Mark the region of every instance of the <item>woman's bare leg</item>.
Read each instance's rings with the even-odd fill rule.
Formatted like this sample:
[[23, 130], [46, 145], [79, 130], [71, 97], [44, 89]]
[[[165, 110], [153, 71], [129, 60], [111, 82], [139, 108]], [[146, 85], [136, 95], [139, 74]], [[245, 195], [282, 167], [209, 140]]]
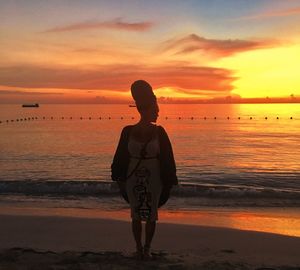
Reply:
[[145, 249], [148, 249], [149, 251], [151, 244], [155, 231], [156, 225], [156, 221], [152, 221], [148, 220], [146, 221], [145, 234], [146, 232], [145, 242]]
[[132, 230], [136, 244], [136, 246], [137, 250], [141, 250], [142, 248], [142, 222], [139, 220], [134, 220], [133, 218], [132, 223]]

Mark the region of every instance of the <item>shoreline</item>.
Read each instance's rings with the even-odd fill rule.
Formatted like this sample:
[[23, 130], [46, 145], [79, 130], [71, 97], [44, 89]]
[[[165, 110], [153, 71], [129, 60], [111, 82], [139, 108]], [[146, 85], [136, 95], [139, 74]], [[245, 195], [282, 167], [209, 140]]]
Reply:
[[[300, 266], [300, 260], [298, 253], [300, 246], [300, 238], [274, 234], [216, 227], [163, 223], [159, 222], [153, 242], [152, 250], [154, 255], [156, 254], [158, 259], [156, 263], [161, 264], [161, 259], [166, 259], [172, 264], [176, 262], [184, 266], [193, 265], [203, 266], [212, 263], [214, 267], [207, 267], [202, 269], [229, 269], [227, 268], [216, 268], [216, 265], [226, 263], [232, 264], [232, 269], [257, 269], [254, 267]], [[64, 257], [65, 251], [76, 253], [76, 258], [80, 258], [79, 253], [93, 252], [108, 257], [113, 253], [117, 256], [116, 261], [111, 263], [116, 265], [126, 257], [131, 257], [134, 250], [134, 242], [131, 233], [130, 222], [103, 218], [88, 218], [53, 216], [38, 216], [34, 215], [28, 216], [1, 215], [0, 232], [0, 249], [3, 263], [3, 254], [22, 252], [27, 249], [27, 256], [31, 252], [33, 258], [40, 258], [44, 256], [46, 261], [54, 251]]]
[[[167, 207], [160, 208], [158, 223], [168, 223], [172, 224], [217, 227], [224, 228], [271, 233], [289, 236], [300, 237], [300, 208], [280, 208], [276, 207], [262, 208], [255, 207], [251, 208], [213, 207], [206, 207], [198, 208], [193, 210], [189, 209], [175, 209]], [[120, 205], [114, 209], [108, 209], [103, 205], [99, 204], [88, 207], [85, 205], [78, 205], [75, 208], [75, 204], [70, 205], [66, 204], [64, 208], [62, 202], [50, 204], [46, 201], [16, 202], [8, 202], [2, 201], [0, 204], [0, 215], [21, 216], [43, 216], [66, 217], [75, 217], [91, 219], [98, 218], [102, 218], [129, 222], [130, 218], [130, 211], [127, 204]]]

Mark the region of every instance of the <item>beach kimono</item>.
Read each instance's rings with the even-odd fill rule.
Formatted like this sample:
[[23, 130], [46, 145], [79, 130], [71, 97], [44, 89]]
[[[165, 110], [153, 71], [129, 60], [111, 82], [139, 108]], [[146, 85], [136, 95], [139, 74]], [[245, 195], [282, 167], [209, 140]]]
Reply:
[[[167, 134], [162, 126], [157, 126], [157, 134], [154, 141], [148, 143], [150, 148], [156, 144], [157, 148], [157, 153], [149, 153], [149, 155], [155, 155], [156, 161], [150, 161], [157, 164], [156, 169], [151, 169], [152, 174], [156, 175], [156, 179], [161, 185], [161, 191], [159, 187], [156, 192], [159, 194], [158, 203], [158, 207], [159, 207], [166, 203], [169, 197], [171, 187], [178, 184], [178, 180], [176, 174], [176, 167], [171, 144]], [[126, 182], [132, 168], [133, 160], [132, 156], [138, 153], [134, 153], [132, 147], [132, 142], [129, 142], [132, 125], [123, 128], [111, 168], [111, 177], [113, 181]], [[126, 201], [129, 202], [128, 193], [128, 186], [126, 183], [126, 189], [120, 189], [121, 194]], [[149, 163], [147, 161], [142, 161], [141, 164]], [[152, 175], [150, 179], [154, 179]]]

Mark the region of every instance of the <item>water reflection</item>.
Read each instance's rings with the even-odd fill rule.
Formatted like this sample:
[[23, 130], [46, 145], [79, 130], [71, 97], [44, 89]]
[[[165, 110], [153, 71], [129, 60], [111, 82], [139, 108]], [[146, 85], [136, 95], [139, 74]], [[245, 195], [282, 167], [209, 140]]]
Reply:
[[[180, 181], [185, 181], [201, 183], [219, 183], [286, 187], [299, 188], [299, 184], [295, 180], [300, 171], [300, 152], [296, 149], [300, 142], [300, 109], [297, 104], [205, 105], [188, 104], [190, 105], [164, 104], [160, 106], [160, 117], [158, 123], [163, 125], [167, 130], [173, 143]], [[125, 124], [132, 124], [138, 121], [138, 115], [135, 108], [131, 108], [127, 105], [41, 105], [40, 109], [32, 108], [25, 109], [18, 105], [0, 105], [0, 118], [4, 120], [36, 116], [37, 120], [1, 124], [0, 152], [1, 166], [0, 179], [16, 180], [21, 179], [88, 180], [110, 180], [110, 164], [121, 129]], [[294, 120], [288, 119], [291, 114]], [[268, 120], [263, 119], [267, 116]]]

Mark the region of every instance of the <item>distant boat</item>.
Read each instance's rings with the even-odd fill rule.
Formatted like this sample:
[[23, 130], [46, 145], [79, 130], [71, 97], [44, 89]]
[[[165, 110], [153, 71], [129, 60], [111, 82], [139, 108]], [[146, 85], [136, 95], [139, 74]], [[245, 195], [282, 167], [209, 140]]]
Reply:
[[37, 103], [33, 104], [23, 104], [22, 107], [39, 107], [39, 104]]

